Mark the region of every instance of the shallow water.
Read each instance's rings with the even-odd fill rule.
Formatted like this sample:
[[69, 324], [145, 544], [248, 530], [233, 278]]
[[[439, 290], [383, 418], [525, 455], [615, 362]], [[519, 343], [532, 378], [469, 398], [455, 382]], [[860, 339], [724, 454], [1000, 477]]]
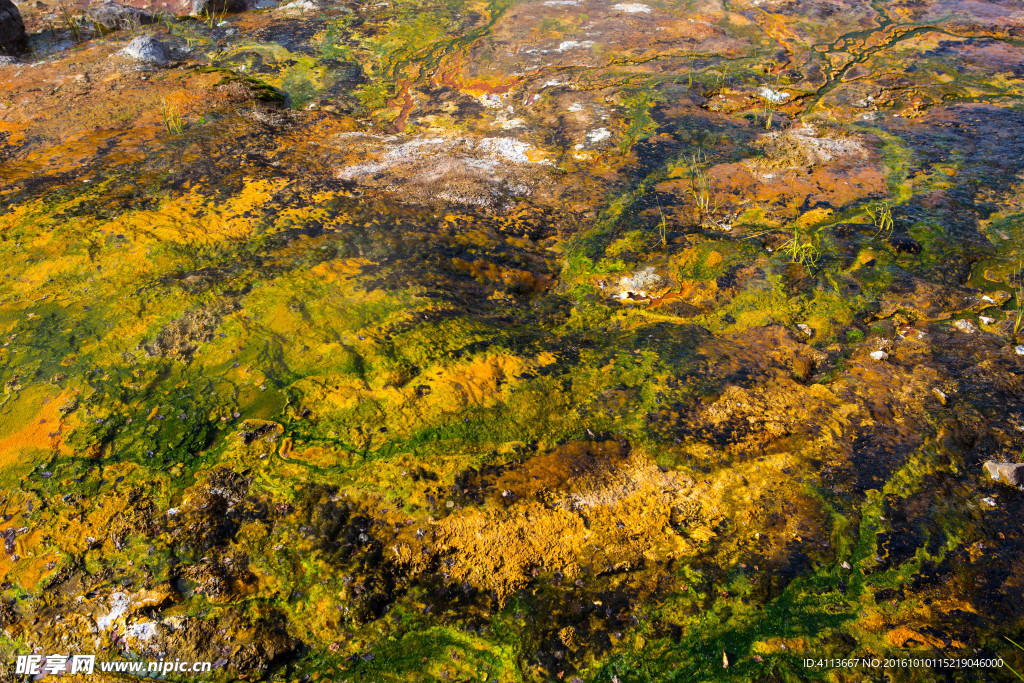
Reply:
[[[983, 461], [1021, 462], [1024, 436], [1020, 305], [1024, 154], [1018, 12], [1000, 3], [779, 3], [644, 3], [642, 7], [584, 2], [277, 4], [206, 20], [178, 18], [128, 31], [74, 35], [39, 8], [22, 6], [36, 55], [0, 70], [0, 374], [6, 386], [0, 401], [0, 587], [4, 653], [78, 652], [110, 658], [209, 660], [214, 680], [691, 680], [1011, 680], [1008, 667], [924, 665], [865, 671], [835, 664], [849, 658], [994, 659], [1021, 671], [1022, 491], [988, 478]], [[175, 61], [146, 67], [115, 53], [139, 33], [168, 42]]]

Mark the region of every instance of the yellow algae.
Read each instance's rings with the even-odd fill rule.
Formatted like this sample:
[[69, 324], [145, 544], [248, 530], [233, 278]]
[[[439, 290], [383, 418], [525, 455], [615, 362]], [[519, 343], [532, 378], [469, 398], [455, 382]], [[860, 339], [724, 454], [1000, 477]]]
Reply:
[[[480, 357], [470, 361], [434, 368], [419, 375], [415, 385], [396, 386], [404, 383], [399, 375], [387, 373], [370, 383], [347, 376], [333, 375], [304, 378], [294, 385], [303, 392], [304, 405], [316, 413], [325, 414], [340, 410], [353, 410], [368, 400], [381, 401], [388, 409], [381, 413], [381, 419], [399, 434], [407, 434], [419, 424], [474, 406], [485, 407], [496, 405], [504, 397], [502, 385], [525, 372], [534, 370], [553, 361], [550, 355], [536, 361], [512, 356], [497, 355]], [[351, 353], [346, 349], [337, 345], [323, 345], [317, 349], [326, 357]]]
[[751, 650], [757, 654], [766, 655], [786, 651], [797, 653], [802, 653], [806, 651], [808, 647], [808, 643], [806, 639], [802, 638], [773, 638], [755, 642], [752, 646]]
[[[38, 580], [39, 573], [26, 572], [26, 567], [31, 566], [40, 571], [49, 571], [48, 564], [61, 564], [59, 554], [77, 555], [101, 547], [111, 552], [124, 541], [125, 537], [146, 527], [151, 510], [137, 495], [126, 496], [124, 492], [119, 495], [112, 492], [101, 496], [83, 505], [57, 509], [50, 513], [43, 523], [34, 523], [27, 533], [17, 536], [15, 548], [18, 556], [31, 559], [31, 565], [20, 565], [16, 568], [8, 567], [11, 576], [17, 576], [19, 581]], [[134, 467], [112, 467], [109, 472], [114, 479], [121, 473], [130, 474]], [[45, 569], [39, 570], [41, 564]]]
[[338, 449], [311, 447], [292, 450], [282, 445], [281, 457], [298, 461], [318, 467], [330, 467], [341, 464], [347, 464], [350, 459], [350, 453]]
[[892, 645], [901, 648], [930, 648], [938, 650], [942, 650], [948, 647], [963, 648], [964, 644], [958, 641], [953, 641], [947, 646], [941, 638], [937, 638], [906, 627], [899, 627], [886, 632], [885, 637], [887, 642]]
[[197, 190], [193, 190], [181, 197], [168, 201], [157, 210], [142, 211], [129, 215], [122, 225], [122, 230], [131, 231], [134, 235], [160, 242], [214, 243], [224, 241], [245, 239], [253, 235], [259, 225], [258, 210], [274, 197], [275, 193], [287, 185], [287, 180], [256, 180], [248, 179], [240, 192], [215, 202]]
[[368, 397], [366, 390], [367, 386], [364, 381], [344, 376], [323, 376], [323, 377], [300, 380], [296, 386], [303, 391], [307, 405], [325, 412], [355, 408], [360, 403], [361, 397]]
[[469, 405], [487, 406], [494, 402], [501, 382], [527, 370], [529, 364], [520, 358], [508, 356], [486, 356], [470, 362], [441, 368], [426, 374], [425, 378], [437, 393], [432, 393], [427, 398], [427, 402], [436, 405], [440, 408], [460, 408]]
[[349, 258], [347, 259], [337, 259], [319, 264], [310, 269], [309, 274], [321, 281], [334, 282], [342, 282], [358, 276], [367, 268], [375, 264], [374, 262], [364, 258]]
[[45, 579], [54, 574], [57, 566], [61, 564], [62, 557], [55, 553], [46, 553], [34, 557], [26, 552], [24, 543], [20, 540], [16, 546], [16, 552], [22, 559], [16, 562], [12, 562], [7, 558], [0, 559], [0, 579], [9, 580], [16, 575], [17, 585], [26, 590], [38, 590]]
[[815, 226], [829, 220], [833, 213], [831, 209], [815, 208], [800, 215], [796, 222], [797, 227], [805, 228]]
[[[110, 130], [72, 132], [62, 137], [60, 142], [40, 149], [32, 153], [19, 162], [15, 168], [15, 173], [25, 176], [35, 173], [47, 172], [52, 173], [70, 173], [79, 169], [90, 160], [96, 157], [100, 150], [113, 146], [119, 136], [119, 132]], [[141, 155], [146, 145], [156, 138], [158, 130], [154, 124], [147, 139], [142, 133], [129, 144], [115, 146], [110, 160], [127, 163]]]
[[[1013, 78], [980, 78], [962, 50], [992, 50], [993, 64], [1018, 64], [1016, 48], [902, 37], [842, 2], [826, 20], [740, 3], [748, 19], [702, 1], [688, 15], [665, 5], [630, 11], [566, 3], [472, 4], [438, 25], [433, 9], [396, 4], [337, 17], [314, 43], [334, 56], [265, 45], [267, 34], [300, 40], [309, 18], [231, 17], [243, 40], [197, 22], [176, 22], [175, 39], [199, 44], [185, 65], [143, 72], [110, 55], [118, 34], [34, 66], [3, 69], [0, 111], [5, 206], [0, 225], [9, 270], [0, 357], [10, 380], [0, 433], [15, 463], [48, 454], [45, 477], [30, 477], [31, 502], [4, 491], [18, 562], [0, 553], [0, 571], [17, 589], [0, 594], [0, 625], [36, 652], [84, 638], [115, 654], [124, 646], [229, 662], [216, 679], [246, 674], [302, 678], [552, 680], [706, 679], [707, 614], [721, 616], [730, 676], [787, 675], [795, 651], [847, 656], [850, 650], [968, 642], [960, 623], [987, 623], [980, 591], [1008, 595], [1017, 587], [1012, 500], [962, 465], [965, 444], [1011, 459], [1018, 388], [1008, 288], [976, 293], [963, 284], [978, 254], [1013, 267], [1004, 243], [1017, 234], [1016, 167], [977, 160], [998, 155], [972, 143], [970, 124], [991, 132], [1012, 158], [1017, 116], [965, 102], [1015, 85]], [[372, 167], [429, 145], [431, 126], [462, 140], [497, 138], [532, 145], [531, 159], [564, 160], [524, 183], [499, 176], [504, 157], [456, 159], [481, 173], [470, 203], [412, 190], [437, 164], [379, 172]], [[970, 339], [905, 312], [917, 299], [897, 278], [947, 281], [940, 295], [982, 298], [988, 323]], [[862, 221], [864, 207], [902, 189], [895, 227], [922, 243], [921, 255], [897, 254]], [[685, 158], [708, 149], [716, 229], [695, 221]], [[801, 129], [793, 121], [820, 98], [834, 117], [805, 139], [807, 149], [861, 151], [826, 160], [802, 147], [761, 145]], [[287, 87], [292, 110], [256, 103], [240, 76], [192, 68], [205, 59]], [[621, 105], [637, 92], [651, 92], [650, 136], [623, 155], [616, 141], [631, 125]], [[823, 255], [814, 268], [792, 263], [776, 248], [793, 227], [813, 230]], [[913, 582], [921, 557], [964, 597], [923, 604]], [[649, 268], [665, 281], [627, 313], [610, 289]], [[56, 446], [31, 429], [49, 403], [79, 398]], [[117, 590], [147, 612], [119, 616], [117, 638], [92, 626]], [[990, 245], [961, 244], [983, 201], [992, 204]], [[918, 75], [880, 67], [885, 57], [924, 51]], [[793, 95], [766, 123], [760, 87]], [[127, 631], [137, 617], [154, 630], [148, 645]], [[163, 105], [182, 116], [183, 131], [165, 129]], [[860, 29], [834, 45], [819, 44], [846, 24]], [[340, 164], [370, 169], [349, 179], [336, 174]], [[772, 35], [792, 47], [786, 65]], [[556, 286], [567, 263], [580, 275]], [[870, 583], [849, 576], [872, 565]]]
[[[502, 511], [467, 510], [450, 515], [433, 526], [438, 551], [452, 556], [451, 571], [459, 578], [497, 593], [501, 601], [529, 582], [535, 570], [560, 571], [571, 577], [578, 575], [584, 565], [604, 571], [623, 571], [647, 560], [662, 561], [687, 553], [692, 546], [671, 528], [672, 507], [692, 504], [688, 490], [678, 478], [662, 473], [644, 455], [624, 453], [615, 441], [602, 444], [573, 443], [530, 461], [524, 469], [513, 471], [494, 482], [495, 498], [518, 502]], [[396, 546], [394, 551], [400, 559], [416, 556], [409, 549]]]
[[493, 263], [480, 259], [470, 262], [457, 257], [452, 262], [456, 269], [477, 278], [515, 288], [524, 288], [530, 291], [545, 291], [553, 285], [553, 279], [545, 275], [538, 275], [521, 269], [503, 269]]
[[0, 133], [6, 133], [6, 143], [10, 145], [20, 145], [26, 140], [26, 132], [29, 128], [28, 123], [21, 123], [0, 119]]
[[[66, 431], [65, 418], [62, 411], [75, 396], [75, 392], [68, 390], [55, 394], [44, 386], [23, 393], [14, 401], [15, 407], [7, 407], [7, 414], [0, 422], [0, 469], [8, 470], [14, 467], [23, 468], [40, 454], [62, 449], [62, 435]], [[26, 410], [36, 410], [32, 414]]]

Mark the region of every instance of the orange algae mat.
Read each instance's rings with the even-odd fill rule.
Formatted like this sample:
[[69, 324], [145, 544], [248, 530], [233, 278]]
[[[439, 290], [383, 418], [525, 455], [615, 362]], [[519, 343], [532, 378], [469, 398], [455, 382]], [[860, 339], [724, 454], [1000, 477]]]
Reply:
[[[0, 64], [0, 538], [0, 666], [14, 678], [59, 669], [111, 681], [138, 666], [178, 681], [555, 681], [1012, 680], [1023, 670], [1024, 492], [982, 465], [1024, 462], [1024, 373], [1022, 13], [1000, 2], [597, 3], [584, 0], [434, 4], [403, 0], [375, 5], [298, 2], [188, 18], [168, 4], [159, 22], [100, 32], [77, 5], [23, 4], [28, 50]], [[167, 62], [141, 62], [121, 50], [143, 34], [166, 44]]]

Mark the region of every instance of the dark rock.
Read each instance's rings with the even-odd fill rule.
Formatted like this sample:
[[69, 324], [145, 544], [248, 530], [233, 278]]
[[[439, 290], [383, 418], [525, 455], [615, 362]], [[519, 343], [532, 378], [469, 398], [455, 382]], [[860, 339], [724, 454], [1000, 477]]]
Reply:
[[915, 255], [922, 253], [922, 245], [914, 239], [903, 236], [893, 236], [888, 239], [889, 244], [897, 254], [907, 253]]
[[876, 317], [887, 318], [898, 311], [911, 312], [918, 320], [947, 320], [956, 314], [975, 307], [979, 302], [978, 290], [974, 290], [947, 286], [918, 278], [906, 273], [895, 275], [890, 290], [881, 296], [879, 303], [880, 307]]
[[798, 355], [793, 358], [793, 374], [795, 379], [800, 382], [806, 383], [810, 377], [814, 374], [815, 368], [815, 364], [814, 359], [802, 355]]
[[1024, 464], [1004, 463], [998, 463], [994, 461], [988, 461], [983, 464], [985, 468], [993, 479], [1015, 486], [1024, 486]]
[[140, 36], [133, 39], [121, 52], [127, 56], [139, 61], [157, 64], [164, 64], [169, 61], [170, 57], [167, 47], [163, 43], [156, 39], [148, 36]]
[[247, 7], [245, 0], [192, 0], [192, 14], [197, 16], [208, 15], [217, 15], [226, 12], [235, 12], [244, 11]]
[[0, 54], [5, 53], [13, 54], [24, 50], [27, 46], [24, 23], [17, 7], [9, 0], [0, 0]]
[[113, 30], [137, 28], [142, 25], [156, 23], [158, 18], [152, 13], [129, 6], [111, 2], [107, 2], [87, 9], [87, 15], [92, 22], [109, 30]]

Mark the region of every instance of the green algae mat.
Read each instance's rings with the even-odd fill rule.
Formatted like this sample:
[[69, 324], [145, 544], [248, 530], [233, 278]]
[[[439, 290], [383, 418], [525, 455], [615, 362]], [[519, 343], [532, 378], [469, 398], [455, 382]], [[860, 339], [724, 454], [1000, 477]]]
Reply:
[[[143, 27], [99, 31], [75, 4], [21, 4], [31, 49], [0, 67], [0, 681], [65, 671], [66, 680], [638, 682], [671, 681], [1024, 681], [1024, 490], [983, 463], [1024, 463], [1024, 12], [1019, 2], [931, 0], [546, 0], [331, 2], [304, 0], [228, 14], [164, 15]], [[146, 63], [120, 50], [141, 34], [163, 42], [169, 59]]]

